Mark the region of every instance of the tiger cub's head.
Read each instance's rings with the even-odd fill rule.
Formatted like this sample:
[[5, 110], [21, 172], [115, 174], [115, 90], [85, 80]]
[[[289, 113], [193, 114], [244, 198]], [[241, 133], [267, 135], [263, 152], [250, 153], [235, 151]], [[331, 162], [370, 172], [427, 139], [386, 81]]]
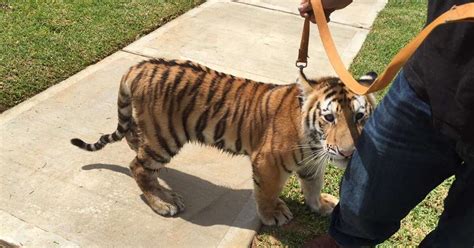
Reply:
[[[365, 123], [375, 107], [375, 99], [373, 95], [366, 96], [354, 94], [336, 77], [326, 77], [315, 80], [309, 80], [301, 71], [298, 80], [302, 93], [303, 102], [302, 111], [302, 122], [306, 143], [306, 147], [310, 147], [312, 151], [312, 156], [319, 160], [329, 160], [335, 165], [339, 167], [345, 168], [355, 149], [355, 140], [360, 133]], [[370, 84], [376, 79], [377, 74], [371, 72], [357, 80], [363, 84]]]

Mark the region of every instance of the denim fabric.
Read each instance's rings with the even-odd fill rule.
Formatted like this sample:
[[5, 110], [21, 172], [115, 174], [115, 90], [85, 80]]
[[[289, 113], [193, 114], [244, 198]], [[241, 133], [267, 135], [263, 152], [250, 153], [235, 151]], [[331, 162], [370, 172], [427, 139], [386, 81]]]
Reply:
[[434, 188], [452, 175], [456, 175], [456, 179], [451, 188], [445, 201], [445, 209], [441, 217], [437, 228], [428, 235], [420, 245], [426, 247], [473, 247], [474, 243], [474, 147], [464, 144], [457, 144], [438, 133], [433, 127], [430, 106], [418, 98], [410, 86], [401, 72], [387, 94], [368, 121], [357, 143], [356, 150], [345, 172], [340, 189], [340, 202], [333, 211], [330, 233], [341, 246], [348, 247], [371, 246], [382, 242], [387, 239], [399, 229], [401, 220]]

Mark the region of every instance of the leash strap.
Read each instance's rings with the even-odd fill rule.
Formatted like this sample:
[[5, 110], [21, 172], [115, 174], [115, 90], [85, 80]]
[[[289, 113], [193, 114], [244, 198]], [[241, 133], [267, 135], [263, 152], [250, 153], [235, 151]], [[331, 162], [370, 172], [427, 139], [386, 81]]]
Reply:
[[[443, 24], [461, 22], [474, 22], [474, 3], [463, 4], [459, 6], [455, 6], [437, 18], [423, 29], [420, 33], [398, 52], [386, 68], [384, 72], [369, 86], [363, 85], [355, 80], [345, 67], [338, 53], [328, 27], [321, 0], [311, 0], [311, 4], [314, 12], [321, 39], [326, 52], [332, 66], [343, 83], [356, 94], [365, 95], [385, 88], [392, 80], [411, 56], [430, 33], [437, 27]], [[297, 65], [301, 62], [307, 65], [307, 60], [306, 62], [308, 46], [309, 28], [309, 18], [306, 18], [304, 27], [302, 40]]]
[[305, 68], [307, 66], [308, 50], [309, 41], [310, 29], [310, 22], [309, 17], [305, 18], [302, 36], [300, 46], [297, 62], [296, 60], [296, 66], [300, 68], [301, 69]]

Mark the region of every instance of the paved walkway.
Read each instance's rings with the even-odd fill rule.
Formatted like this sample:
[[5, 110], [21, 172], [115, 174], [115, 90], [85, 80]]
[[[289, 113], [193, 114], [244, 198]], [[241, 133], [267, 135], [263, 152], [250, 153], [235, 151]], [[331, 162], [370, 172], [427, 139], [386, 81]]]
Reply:
[[[129, 66], [149, 57], [159, 57], [189, 59], [221, 71], [265, 82], [290, 83], [296, 78], [295, 62], [303, 20], [294, 12], [299, 0], [244, 0], [240, 1], [210, 1], [196, 8], [123, 49], [31, 99], [0, 115], [0, 240], [31, 247], [137, 247], [246, 247], [260, 225], [255, 213], [255, 204], [251, 195], [251, 167], [246, 157], [232, 157], [212, 149], [188, 144], [159, 177], [162, 181], [182, 194], [188, 209], [176, 218], [164, 218], [154, 213], [142, 200], [140, 191], [129, 174], [128, 163], [134, 157], [125, 142], [111, 145], [96, 153], [83, 152], [69, 144], [70, 137], [81, 137], [93, 142], [101, 133], [114, 130], [116, 123], [116, 94], [120, 78]], [[384, 6], [385, 0], [355, 0], [353, 6], [334, 15], [331, 26], [336, 43], [347, 66], [360, 48], [377, 13]], [[333, 74], [314, 30], [310, 46], [309, 75], [314, 76]]]

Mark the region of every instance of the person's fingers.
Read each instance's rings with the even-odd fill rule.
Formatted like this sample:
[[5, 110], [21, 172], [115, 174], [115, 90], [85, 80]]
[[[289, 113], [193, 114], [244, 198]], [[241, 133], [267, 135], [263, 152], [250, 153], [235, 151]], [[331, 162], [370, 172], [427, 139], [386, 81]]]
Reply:
[[[337, 1], [323, 0], [323, 4], [326, 8], [326, 6], [331, 9], [333, 9], [335, 10], [344, 8], [353, 2], [351, 1], [353, 0], [339, 0]], [[333, 4], [326, 4], [326, 2], [330, 2]]]
[[[310, 20], [311, 22], [316, 23], [315, 17], [314, 17], [312, 8], [311, 4], [309, 0], [302, 0], [300, 5], [298, 8], [299, 11], [301, 16], [306, 18], [307, 17], [311, 17]], [[324, 10], [326, 19], [329, 23], [330, 19], [330, 14], [339, 8], [325, 8]], [[350, 1], [352, 0], [348, 0], [346, 1]]]
[[306, 18], [309, 17], [311, 22], [315, 23], [315, 18], [313, 14], [313, 9], [312, 11], [311, 3], [308, 1], [310, 0], [302, 0], [301, 3], [301, 4], [298, 8], [299, 11], [301, 16]]
[[330, 15], [337, 9], [324, 9], [325, 16], [328, 23], [330, 20]]
[[[335, 10], [344, 8], [353, 2], [351, 1], [353, 0], [321, 0], [323, 5], [325, 9], [335, 9]], [[306, 12], [311, 10], [311, 4], [310, 0], [302, 0], [300, 4], [300, 8], [298, 9], [301, 9]]]
[[313, 11], [312, 10], [311, 5], [309, 2], [305, 2], [301, 4], [298, 8], [299, 11], [301, 16], [303, 16], [309, 12]]
[[[310, 21], [313, 23], [316, 23], [315, 15], [312, 13], [306, 13], [302, 15], [302, 16], [306, 18], [309, 17], [310, 17]], [[334, 10], [335, 9], [330, 9], [332, 10], [324, 10], [325, 12], [326, 21], [329, 22], [330, 22], [330, 16]]]

